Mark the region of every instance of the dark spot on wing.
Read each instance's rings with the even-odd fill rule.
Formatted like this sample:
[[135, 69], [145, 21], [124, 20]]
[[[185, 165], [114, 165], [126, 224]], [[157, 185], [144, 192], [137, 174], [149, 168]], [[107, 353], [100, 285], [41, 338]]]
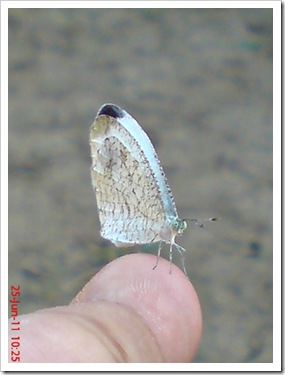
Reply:
[[124, 114], [121, 108], [113, 104], [104, 104], [100, 109], [97, 115], [106, 115], [115, 118], [120, 118], [124, 117]]

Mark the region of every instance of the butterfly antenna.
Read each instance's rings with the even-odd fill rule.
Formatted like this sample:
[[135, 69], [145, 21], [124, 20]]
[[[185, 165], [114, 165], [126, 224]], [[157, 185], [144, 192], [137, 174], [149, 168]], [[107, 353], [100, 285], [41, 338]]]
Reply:
[[188, 222], [193, 222], [195, 226], [197, 226], [203, 229], [205, 228], [204, 223], [202, 222], [210, 221], [214, 222], [215, 221], [222, 220], [218, 217], [214, 217], [205, 219], [187, 218], [183, 219], [186, 220]]

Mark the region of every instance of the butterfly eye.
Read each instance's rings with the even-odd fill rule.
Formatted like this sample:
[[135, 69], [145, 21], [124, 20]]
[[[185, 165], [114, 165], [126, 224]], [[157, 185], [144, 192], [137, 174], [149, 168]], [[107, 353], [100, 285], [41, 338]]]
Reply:
[[184, 220], [183, 220], [179, 223], [178, 234], [181, 235], [182, 235], [186, 229], [187, 227], [187, 222]]

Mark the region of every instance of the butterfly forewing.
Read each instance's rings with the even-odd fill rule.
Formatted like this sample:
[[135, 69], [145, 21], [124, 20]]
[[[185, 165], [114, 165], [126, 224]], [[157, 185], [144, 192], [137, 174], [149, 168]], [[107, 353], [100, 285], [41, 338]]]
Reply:
[[110, 240], [118, 246], [130, 244], [150, 243], [160, 240], [159, 233], [162, 227], [167, 225], [167, 218], [157, 180], [147, 157], [134, 137], [123, 127], [118, 119], [105, 115], [98, 115], [91, 128], [90, 140], [92, 153], [92, 183], [95, 191], [101, 226], [101, 235], [105, 238]]

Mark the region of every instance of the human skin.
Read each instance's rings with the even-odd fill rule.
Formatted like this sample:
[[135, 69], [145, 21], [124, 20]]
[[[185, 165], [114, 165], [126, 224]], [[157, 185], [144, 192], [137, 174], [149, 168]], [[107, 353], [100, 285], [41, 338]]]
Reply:
[[38, 363], [42, 362], [55, 363], [63, 362], [68, 363], [112, 363], [121, 362], [138, 363], [173, 362], [178, 363], [191, 361], [196, 353], [201, 339], [202, 323], [201, 309], [197, 295], [191, 283], [181, 270], [173, 265], [171, 275], [169, 271], [169, 262], [161, 257], [157, 267], [153, 270], [156, 259], [153, 255], [145, 254], [130, 254], [117, 259], [100, 270], [83, 288], [69, 305], [46, 309], [29, 314], [19, 316], [21, 331], [21, 362]]

